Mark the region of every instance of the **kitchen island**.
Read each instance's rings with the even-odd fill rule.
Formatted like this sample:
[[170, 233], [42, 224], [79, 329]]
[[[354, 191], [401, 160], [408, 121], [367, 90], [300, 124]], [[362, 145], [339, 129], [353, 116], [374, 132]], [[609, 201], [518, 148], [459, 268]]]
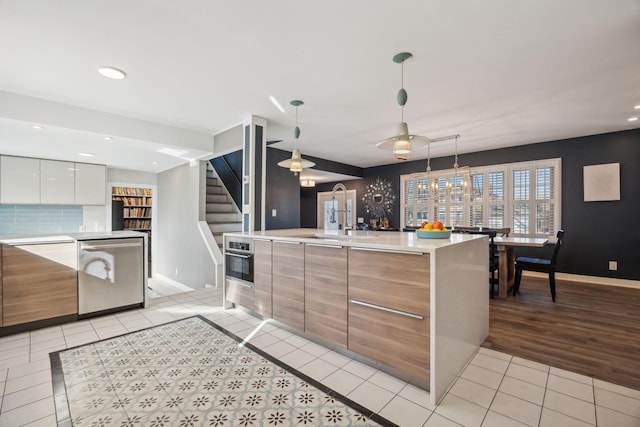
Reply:
[[[486, 236], [455, 234], [447, 239], [419, 239], [415, 233], [350, 231], [348, 235], [312, 229], [289, 229], [225, 234], [225, 300], [254, 312], [263, 317], [273, 319], [302, 335], [391, 373], [430, 391], [431, 404], [439, 400], [486, 337], [489, 331], [488, 244]], [[246, 276], [240, 275], [242, 269], [248, 272]]]
[[146, 234], [130, 231], [115, 231], [48, 235], [36, 235], [0, 237], [0, 336], [66, 322], [119, 309], [145, 306], [146, 275], [144, 269], [147, 252]]

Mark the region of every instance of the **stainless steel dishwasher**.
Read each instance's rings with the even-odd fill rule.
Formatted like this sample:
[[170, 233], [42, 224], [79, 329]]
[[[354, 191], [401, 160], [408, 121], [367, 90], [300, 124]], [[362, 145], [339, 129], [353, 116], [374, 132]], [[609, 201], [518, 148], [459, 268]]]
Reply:
[[79, 242], [78, 253], [78, 314], [83, 315], [142, 304], [144, 299], [144, 287], [143, 238], [120, 238], [118, 239], [88, 240]]

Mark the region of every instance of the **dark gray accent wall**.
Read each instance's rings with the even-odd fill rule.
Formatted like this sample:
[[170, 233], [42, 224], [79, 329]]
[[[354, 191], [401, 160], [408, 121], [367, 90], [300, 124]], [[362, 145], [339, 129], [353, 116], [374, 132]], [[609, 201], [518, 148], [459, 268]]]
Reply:
[[[296, 176], [286, 168], [280, 167], [276, 163], [291, 157], [291, 153], [283, 150], [267, 147], [266, 170], [266, 176], [267, 184], [265, 206], [266, 215], [265, 222], [265, 230], [296, 228], [300, 228], [300, 191], [299, 176]], [[273, 218], [272, 213], [272, 209], [276, 209], [277, 215]]]
[[[481, 166], [553, 158], [562, 158], [562, 226], [566, 232], [564, 245], [559, 254], [558, 268], [561, 272], [585, 275], [640, 280], [640, 227], [636, 226], [640, 219], [640, 128], [628, 131], [574, 138], [460, 155], [459, 163], [464, 166]], [[621, 201], [583, 202], [583, 167], [590, 164], [620, 163], [621, 183]], [[423, 171], [427, 168], [425, 159], [364, 169], [364, 179], [344, 182], [348, 189], [356, 189], [358, 199], [357, 216], [365, 217], [361, 199], [365, 187], [377, 177], [385, 178], [392, 182], [398, 196], [398, 200], [389, 219], [392, 226], [398, 227], [400, 223], [399, 201], [400, 187], [400, 175]], [[301, 213], [301, 223], [310, 226], [315, 223], [316, 209], [311, 200], [314, 196], [303, 190], [300, 204], [304, 209]], [[552, 247], [539, 249], [518, 248], [518, 255], [548, 257]], [[453, 164], [453, 157], [433, 158], [431, 163], [433, 170], [450, 169]], [[618, 261], [618, 271], [608, 271], [608, 260]], [[334, 183], [316, 186], [315, 191], [330, 191]]]

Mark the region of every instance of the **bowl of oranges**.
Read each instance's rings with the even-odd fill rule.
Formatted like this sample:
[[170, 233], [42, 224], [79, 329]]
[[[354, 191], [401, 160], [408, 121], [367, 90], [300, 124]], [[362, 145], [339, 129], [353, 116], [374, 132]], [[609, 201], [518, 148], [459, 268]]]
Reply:
[[416, 229], [416, 233], [418, 238], [432, 239], [447, 239], [451, 236], [451, 231], [446, 228], [440, 221], [434, 221], [432, 224], [426, 221], [421, 224], [420, 229]]

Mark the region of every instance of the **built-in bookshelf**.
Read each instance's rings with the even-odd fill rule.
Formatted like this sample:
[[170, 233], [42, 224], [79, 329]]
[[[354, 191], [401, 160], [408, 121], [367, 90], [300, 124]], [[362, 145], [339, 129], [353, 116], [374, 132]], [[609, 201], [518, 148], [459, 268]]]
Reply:
[[[121, 210], [122, 216], [119, 218], [120, 222], [116, 228], [114, 220], [113, 224], [113, 229], [133, 230], [147, 233], [148, 237], [148, 245], [149, 275], [151, 275], [151, 232], [152, 210], [152, 189], [148, 188], [118, 187], [112, 187], [112, 200], [114, 209]], [[115, 219], [116, 215], [114, 212], [113, 216]]]
[[151, 231], [152, 205], [152, 190], [149, 188], [113, 187], [112, 192], [112, 201], [123, 201], [123, 209], [124, 229], [140, 231]]

